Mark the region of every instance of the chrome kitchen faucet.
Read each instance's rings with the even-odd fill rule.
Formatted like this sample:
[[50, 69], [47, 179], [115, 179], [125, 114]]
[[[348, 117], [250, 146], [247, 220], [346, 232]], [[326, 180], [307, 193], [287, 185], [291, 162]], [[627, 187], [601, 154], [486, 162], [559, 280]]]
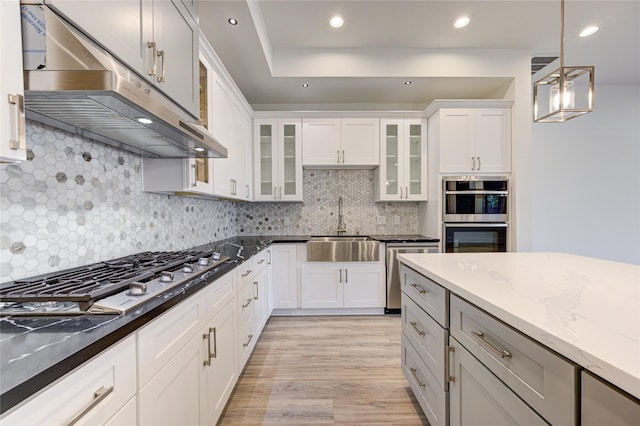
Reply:
[[343, 198], [339, 196], [338, 205], [338, 222], [337, 235], [339, 236], [346, 233], [346, 223], [344, 223], [342, 211]]

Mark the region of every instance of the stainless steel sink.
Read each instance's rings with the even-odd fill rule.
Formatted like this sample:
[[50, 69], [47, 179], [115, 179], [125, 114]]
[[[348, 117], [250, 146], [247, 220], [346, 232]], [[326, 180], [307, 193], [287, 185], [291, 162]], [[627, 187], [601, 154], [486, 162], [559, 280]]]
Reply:
[[374, 261], [379, 261], [379, 241], [366, 236], [312, 236], [307, 243], [307, 261], [329, 262]]

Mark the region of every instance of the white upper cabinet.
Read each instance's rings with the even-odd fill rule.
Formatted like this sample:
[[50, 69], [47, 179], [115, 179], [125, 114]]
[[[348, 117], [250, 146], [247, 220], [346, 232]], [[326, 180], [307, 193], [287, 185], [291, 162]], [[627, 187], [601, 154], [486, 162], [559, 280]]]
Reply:
[[174, 100], [187, 112], [194, 117], [198, 117], [199, 102], [197, 85], [198, 73], [198, 52], [199, 36], [197, 23], [183, 1], [155, 0], [123, 0], [117, 2], [117, 8], [112, 2], [71, 0], [49, 0], [48, 4], [71, 21], [108, 50]]
[[255, 201], [303, 201], [302, 157], [302, 147], [300, 135], [301, 119], [260, 119], [254, 121], [255, 140], [254, 153], [255, 160], [254, 164], [255, 176]]
[[20, 5], [18, 0], [2, 0], [0, 4], [0, 22], [2, 29], [2, 36], [0, 40], [0, 53], [3, 59], [0, 63], [0, 106], [0, 162], [26, 161], [26, 148], [22, 66], [22, 46], [20, 42], [15, 40], [21, 40], [21, 32]]
[[428, 108], [430, 135], [429, 144], [434, 148], [432, 152], [439, 152], [439, 173], [511, 173], [511, 101], [444, 101], [446, 106], [438, 107], [437, 101]]
[[380, 124], [381, 130], [381, 141], [380, 145], [381, 159], [380, 167], [376, 171], [376, 201], [427, 201], [427, 152], [426, 135], [422, 128], [422, 121], [418, 119], [383, 119]]
[[373, 168], [379, 166], [379, 118], [348, 118], [336, 119], [314, 118], [304, 118], [303, 123], [303, 166], [321, 168]]

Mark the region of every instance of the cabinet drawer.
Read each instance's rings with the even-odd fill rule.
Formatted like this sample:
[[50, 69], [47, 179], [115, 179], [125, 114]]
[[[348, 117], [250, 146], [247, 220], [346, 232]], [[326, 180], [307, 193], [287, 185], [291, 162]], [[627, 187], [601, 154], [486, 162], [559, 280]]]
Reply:
[[241, 329], [238, 340], [239, 348], [239, 371], [241, 372], [245, 365], [255, 345], [255, 341], [258, 337], [256, 334], [254, 325], [251, 321]]
[[255, 294], [253, 285], [248, 285], [239, 291], [237, 301], [238, 323], [239, 328], [243, 328], [247, 323], [247, 322], [251, 322], [254, 310], [254, 298]]
[[448, 339], [448, 332], [444, 329], [434, 320], [421, 309], [413, 300], [403, 293], [401, 314], [402, 318], [402, 331], [416, 349], [427, 367], [435, 377], [438, 383], [442, 388], [446, 389], [444, 363], [445, 359], [445, 349]]
[[587, 372], [583, 371], [582, 374], [581, 417], [583, 426], [599, 426], [603, 425], [628, 426], [638, 425], [640, 418], [640, 401], [629, 395], [625, 394]]
[[444, 328], [448, 328], [448, 313], [447, 309], [448, 303], [448, 293], [446, 289], [433, 281], [423, 276], [405, 265], [401, 265], [400, 273], [401, 275], [401, 283], [402, 291], [412, 299]]
[[237, 273], [239, 285], [239, 289], [243, 288], [247, 284], [248, 284], [253, 273], [253, 258], [252, 258], [237, 266]]
[[429, 422], [431, 426], [448, 425], [448, 414], [447, 410], [448, 404], [448, 393], [437, 382], [437, 381], [420, 357], [415, 349], [403, 333], [401, 342], [402, 360], [401, 360], [403, 372], [409, 383], [416, 398]]
[[252, 257], [253, 265], [253, 269], [256, 274], [266, 267], [267, 263], [267, 251], [266, 249], [261, 251]]
[[456, 296], [451, 296], [451, 321], [450, 334], [454, 337], [521, 398], [552, 424], [575, 424], [576, 418], [575, 408], [576, 400], [575, 389], [578, 370], [574, 365], [505, 324]]
[[[69, 424], [75, 417], [79, 424], [104, 424], [118, 412], [136, 394], [135, 365], [135, 336], [131, 335], [122, 341], [76, 369], [10, 412], [2, 418], [1, 425]], [[86, 409], [88, 410], [82, 417], [77, 417]]]
[[139, 364], [138, 375], [139, 379], [138, 385], [141, 389], [148, 381], [196, 335], [205, 323], [204, 304], [199, 302], [204, 297], [199, 293], [177, 305], [138, 331], [138, 358]]
[[209, 320], [219, 312], [230, 300], [235, 298], [236, 293], [235, 278], [235, 274], [231, 272], [218, 279], [207, 288], [206, 297], [206, 308], [207, 320]]

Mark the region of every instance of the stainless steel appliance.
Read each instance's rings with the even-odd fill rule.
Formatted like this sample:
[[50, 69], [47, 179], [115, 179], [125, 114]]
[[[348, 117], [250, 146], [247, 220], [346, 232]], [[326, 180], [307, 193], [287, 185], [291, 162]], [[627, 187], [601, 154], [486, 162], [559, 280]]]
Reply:
[[24, 61], [24, 103], [27, 117], [83, 136], [146, 156], [167, 158], [190, 157], [227, 157], [227, 149], [213, 138], [178, 105], [109, 53], [60, 17], [45, 4], [22, 4], [23, 51]]
[[443, 178], [443, 251], [447, 253], [468, 252], [508, 252], [509, 208], [509, 181], [506, 177], [468, 176]]
[[439, 253], [439, 242], [423, 243], [413, 242], [411, 243], [388, 243], [386, 246], [386, 270], [387, 274], [386, 285], [386, 301], [385, 314], [400, 313], [401, 307], [401, 280], [397, 255], [404, 253]]
[[214, 269], [230, 259], [212, 250], [202, 251], [155, 252], [145, 252], [112, 260], [6, 283], [0, 284], [0, 315], [63, 315], [100, 314], [120, 314], [128, 312], [155, 298], [160, 297], [175, 287], [187, 284], [197, 284], [208, 279]]

